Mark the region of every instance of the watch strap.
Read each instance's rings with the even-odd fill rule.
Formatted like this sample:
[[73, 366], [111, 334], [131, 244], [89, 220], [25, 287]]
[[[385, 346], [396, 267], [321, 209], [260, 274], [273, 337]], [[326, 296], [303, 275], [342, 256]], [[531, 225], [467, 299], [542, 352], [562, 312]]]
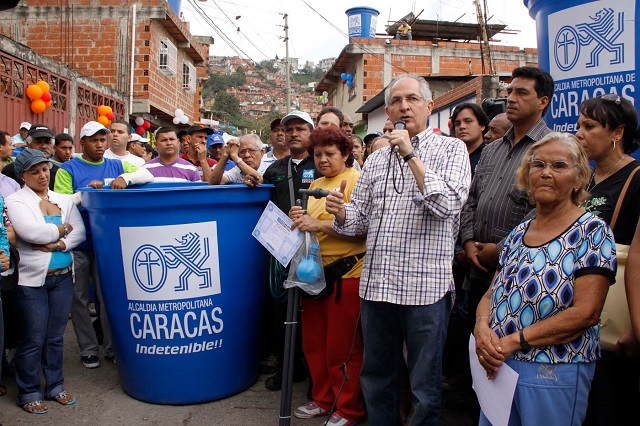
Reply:
[[416, 157], [415, 153], [412, 151], [412, 152], [403, 157], [403, 159], [406, 163], [415, 157]]

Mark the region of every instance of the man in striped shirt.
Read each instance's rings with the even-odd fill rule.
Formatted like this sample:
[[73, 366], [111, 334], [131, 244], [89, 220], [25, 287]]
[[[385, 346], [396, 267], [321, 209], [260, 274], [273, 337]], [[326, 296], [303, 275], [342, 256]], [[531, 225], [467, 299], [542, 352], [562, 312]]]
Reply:
[[168, 127], [161, 127], [156, 132], [156, 145], [159, 155], [158, 157], [147, 162], [141, 167], [148, 170], [154, 177], [156, 182], [197, 182], [203, 180], [198, 171], [195, 165], [179, 157], [179, 142], [175, 130]]
[[[332, 191], [326, 201], [326, 211], [335, 215], [334, 229], [344, 234], [355, 235], [367, 234], [367, 249], [360, 284], [361, 309], [364, 352], [361, 380], [370, 425], [401, 425], [399, 391], [404, 342], [407, 348], [407, 362], [414, 404], [411, 424], [439, 424], [441, 402], [441, 367], [453, 289], [452, 262], [461, 209], [466, 200], [471, 179], [469, 159], [465, 144], [458, 139], [438, 135], [426, 124], [433, 107], [431, 92], [425, 78], [407, 74], [394, 78], [385, 91], [386, 113], [397, 128], [385, 136], [391, 144], [372, 153], [351, 195], [350, 203], [344, 204], [343, 193], [346, 181], [339, 191]], [[402, 129], [398, 121], [403, 121], [407, 129]]]

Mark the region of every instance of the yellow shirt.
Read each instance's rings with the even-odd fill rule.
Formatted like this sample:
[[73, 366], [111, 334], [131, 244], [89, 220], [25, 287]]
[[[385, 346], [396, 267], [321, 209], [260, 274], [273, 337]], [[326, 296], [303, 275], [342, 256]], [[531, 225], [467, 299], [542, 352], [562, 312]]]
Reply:
[[[323, 263], [325, 266], [337, 260], [365, 252], [366, 248], [365, 240], [355, 240], [349, 241], [337, 238], [320, 231], [316, 233], [320, 246]], [[345, 191], [345, 201], [349, 203], [351, 194], [360, 174], [358, 171], [352, 168], [347, 168], [345, 172], [330, 178], [324, 177], [314, 180], [310, 186], [310, 189], [320, 188], [328, 191], [339, 189], [342, 180], [347, 180], [347, 185]], [[333, 221], [334, 216], [326, 211], [326, 198], [316, 199], [310, 197], [307, 207], [307, 213], [312, 217], [325, 221], [329, 220]], [[361, 276], [363, 257], [357, 263], [343, 278], [357, 278]]]
[[406, 36], [411, 30], [411, 26], [409, 25], [401, 25], [400, 27], [399, 25], [397, 32], [401, 34], [402, 36]]

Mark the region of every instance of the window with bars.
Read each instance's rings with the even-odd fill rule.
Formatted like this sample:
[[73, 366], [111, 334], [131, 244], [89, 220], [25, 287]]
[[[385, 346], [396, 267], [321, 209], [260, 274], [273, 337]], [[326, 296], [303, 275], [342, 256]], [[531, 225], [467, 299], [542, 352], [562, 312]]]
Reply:
[[196, 70], [193, 64], [189, 62], [185, 61], [183, 63], [183, 69], [182, 88], [188, 93], [193, 95], [196, 91]]
[[177, 48], [169, 39], [165, 38], [160, 38], [159, 61], [159, 68], [162, 73], [168, 76], [173, 76], [177, 74]]

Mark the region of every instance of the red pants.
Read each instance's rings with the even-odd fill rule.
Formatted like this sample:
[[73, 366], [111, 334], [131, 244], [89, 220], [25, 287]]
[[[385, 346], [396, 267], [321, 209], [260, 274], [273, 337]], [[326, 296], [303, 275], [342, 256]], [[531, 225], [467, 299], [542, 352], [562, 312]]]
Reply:
[[[339, 300], [335, 301], [335, 294], [321, 300], [302, 299], [302, 346], [309, 368], [313, 384], [313, 400], [322, 408], [328, 410], [332, 408], [336, 395], [340, 392], [336, 406], [338, 414], [350, 420], [357, 421], [365, 417], [365, 409], [360, 382], [360, 371], [362, 366], [363, 344], [360, 324], [358, 320], [360, 309], [359, 286], [359, 278], [342, 279], [342, 288]], [[347, 365], [348, 380], [345, 381], [341, 391], [344, 376], [340, 366], [348, 360], [355, 335], [355, 343], [351, 357]]]

